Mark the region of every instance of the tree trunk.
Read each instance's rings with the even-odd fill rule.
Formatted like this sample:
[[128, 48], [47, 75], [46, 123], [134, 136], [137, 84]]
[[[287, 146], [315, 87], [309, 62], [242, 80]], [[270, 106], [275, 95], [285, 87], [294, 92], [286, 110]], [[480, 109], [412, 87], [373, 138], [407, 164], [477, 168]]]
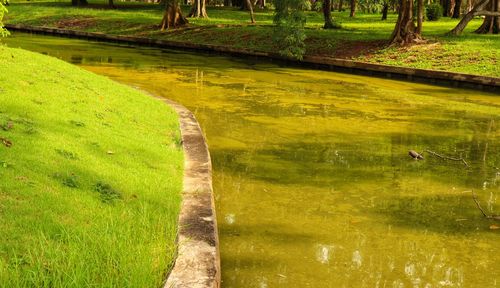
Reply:
[[381, 20], [387, 20], [387, 17], [389, 6], [388, 2], [384, 2], [382, 10], [382, 16]]
[[467, 0], [467, 13], [471, 11], [473, 8], [472, 0]]
[[355, 16], [356, 6], [356, 0], [350, 0], [350, 17], [354, 17]]
[[339, 0], [339, 4], [338, 9], [339, 12], [342, 12], [343, 6], [342, 8], [343, 4], [343, 0]]
[[201, 18], [208, 18], [208, 16], [206, 10], [206, 0], [194, 0], [193, 3], [191, 10], [188, 16], [188, 17]]
[[447, 17], [450, 16], [449, 11], [450, 13], [451, 1], [452, 0], [440, 0], [440, 3], [443, 9], [443, 17]]
[[395, 27], [390, 40], [392, 44], [399, 44], [403, 45], [412, 43], [421, 39], [421, 36], [418, 32], [413, 21], [413, 0], [399, 0], [398, 18]]
[[252, 24], [255, 23], [255, 19], [252, 4], [250, 0], [246, 0], [246, 4], [249, 9], [251, 21]]
[[461, 8], [462, 0], [455, 0], [455, 5], [453, 11], [452, 18], [459, 19], [461, 15]]
[[331, 29], [335, 28], [335, 26], [332, 20], [331, 13], [331, 0], [323, 0], [322, 7], [324, 18], [324, 24], [323, 28], [326, 29]]
[[424, 7], [423, 0], [418, 0], [417, 3], [417, 21], [416, 34], [420, 36], [418, 37], [421, 37], [423, 25], [423, 15]]
[[475, 33], [482, 34], [499, 34], [500, 28], [500, 0], [491, 0], [489, 4], [488, 11], [493, 13], [488, 13], [486, 14], [491, 14], [485, 17], [483, 23], [475, 32]]
[[231, 3], [232, 7], [240, 7], [242, 6], [242, 2], [245, 2], [241, 0], [231, 0]]
[[[461, 20], [448, 34], [454, 35], [456, 36], [461, 34], [466, 27], [469, 22], [477, 15], [484, 11], [484, 9], [491, 0], [482, 0], [476, 4], [471, 11], [468, 12]], [[486, 22], [486, 17], [485, 20]]]
[[111, 8], [115, 9], [116, 7], [113, 2], [113, 0], [109, 0], [108, 4], [110, 8]]
[[72, 6], [84, 6], [88, 5], [88, 4], [87, 0], [72, 0]]
[[224, 6], [227, 7], [231, 7], [232, 5], [232, 1], [230, 0], [224, 0]]
[[177, 0], [172, 0], [174, 1], [169, 1], [166, 6], [165, 12], [161, 23], [161, 31], [172, 28], [174, 29], [180, 26], [182, 26], [188, 23], [188, 21], [182, 14], [182, 12], [180, 8], [177, 4]]

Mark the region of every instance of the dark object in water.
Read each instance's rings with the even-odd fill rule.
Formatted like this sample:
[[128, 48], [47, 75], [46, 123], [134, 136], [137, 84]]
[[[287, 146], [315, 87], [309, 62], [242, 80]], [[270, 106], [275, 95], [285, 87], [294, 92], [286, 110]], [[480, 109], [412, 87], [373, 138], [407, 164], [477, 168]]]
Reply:
[[417, 152], [413, 150], [409, 150], [409, 155], [413, 158], [417, 160], [422, 160], [425, 158], [422, 155]]

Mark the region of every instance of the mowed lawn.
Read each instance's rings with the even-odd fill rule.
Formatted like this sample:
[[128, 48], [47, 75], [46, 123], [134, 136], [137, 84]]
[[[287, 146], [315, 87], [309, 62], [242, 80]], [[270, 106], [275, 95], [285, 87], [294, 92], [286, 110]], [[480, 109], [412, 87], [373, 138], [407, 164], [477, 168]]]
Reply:
[[0, 46], [0, 287], [159, 287], [173, 262], [183, 169], [183, 157], [177, 116], [171, 108], [140, 92], [51, 57], [20, 50]]
[[[422, 44], [408, 47], [389, 47], [387, 42], [394, 27], [397, 15], [391, 13], [387, 21], [380, 21], [380, 14], [365, 14], [358, 12], [354, 18], [350, 18], [347, 12], [334, 12], [333, 15], [337, 22], [341, 23], [343, 28], [335, 30], [324, 30], [322, 14], [311, 10], [307, 14], [307, 24], [306, 55], [332, 57], [392, 65], [459, 72], [489, 76], [500, 77], [500, 35], [477, 35], [472, 32], [482, 23], [482, 19], [478, 17], [469, 24], [463, 35], [457, 37], [445, 36], [459, 21], [455, 19], [443, 18], [439, 21], [424, 21], [424, 36], [428, 41]], [[9, 11], [6, 17], [6, 23], [54, 27], [119, 35], [132, 35], [188, 42], [220, 45], [272, 52], [276, 52], [277, 48], [272, 39], [273, 29], [272, 25], [273, 11], [256, 9], [257, 25], [251, 25], [248, 12], [236, 8], [208, 7], [209, 19], [189, 19], [190, 23], [188, 27], [163, 32], [159, 31], [159, 24], [162, 18], [163, 8], [157, 4], [148, 4], [133, 2], [116, 2], [118, 9], [108, 9], [104, 1], [100, 0], [95, 1], [89, 0], [89, 7], [71, 7], [70, 1], [58, 2], [14, 2], [8, 7]], [[190, 8], [186, 6], [182, 8], [186, 15]]]

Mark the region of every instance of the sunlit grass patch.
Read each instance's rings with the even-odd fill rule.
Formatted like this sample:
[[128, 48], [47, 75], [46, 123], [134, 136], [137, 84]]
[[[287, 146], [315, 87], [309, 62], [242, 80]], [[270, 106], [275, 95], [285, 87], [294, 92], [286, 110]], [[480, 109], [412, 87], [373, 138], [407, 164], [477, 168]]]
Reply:
[[[482, 22], [481, 18], [474, 19], [460, 37], [445, 36], [457, 24], [459, 20], [442, 17], [439, 21], [424, 21], [423, 36], [428, 42], [413, 49], [388, 47], [388, 40], [394, 28], [397, 15], [389, 14], [387, 20], [382, 22], [380, 14], [371, 14], [357, 13], [355, 18], [349, 17], [349, 12], [333, 12], [334, 21], [342, 24], [343, 29], [323, 30], [323, 17], [321, 13], [308, 10], [306, 28], [306, 55], [352, 59], [362, 61], [418, 68], [433, 69], [500, 77], [500, 69], [498, 63], [500, 56], [500, 39], [495, 35], [479, 35], [472, 33]], [[162, 5], [130, 2], [117, 2], [118, 9], [108, 9], [106, 0], [91, 0], [89, 7], [72, 7], [69, 2], [35, 2], [13, 1], [6, 18], [7, 23], [55, 27], [92, 32], [99, 32], [117, 35], [130, 35], [196, 43], [219, 45], [273, 52], [278, 49], [272, 39], [273, 31], [272, 23], [273, 10], [255, 9], [257, 25], [250, 25], [249, 11], [242, 11], [237, 7], [207, 7], [209, 18], [189, 18], [189, 27], [195, 29], [183, 29], [160, 32], [159, 25], [162, 18], [163, 10]], [[439, 49], [429, 52], [434, 43], [440, 43]], [[184, 14], [188, 15], [190, 6], [182, 6]], [[441, 54], [442, 50], [450, 53]]]
[[0, 138], [6, 141], [0, 141], [0, 263], [0, 287], [159, 287], [173, 259], [182, 181], [183, 160], [177, 116], [169, 107], [137, 91], [53, 58], [17, 49], [0, 47]]

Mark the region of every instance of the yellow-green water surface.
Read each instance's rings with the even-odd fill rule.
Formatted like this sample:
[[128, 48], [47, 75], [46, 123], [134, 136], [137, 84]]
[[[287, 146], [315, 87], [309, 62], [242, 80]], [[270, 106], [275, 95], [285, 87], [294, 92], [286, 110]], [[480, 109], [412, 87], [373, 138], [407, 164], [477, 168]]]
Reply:
[[[55, 56], [116, 80], [180, 102], [195, 113], [207, 137], [214, 166], [214, 185], [220, 237], [223, 287], [500, 287], [500, 223], [484, 219], [472, 198], [472, 188], [486, 213], [500, 214], [500, 96], [477, 91], [455, 89], [327, 72], [287, 68], [262, 62], [147, 48], [138, 48], [16, 33], [6, 41], [9, 46], [23, 48]], [[424, 161], [416, 161], [407, 156], [410, 149], [421, 151], [427, 149], [454, 157], [462, 157], [470, 164], [468, 169], [459, 162], [441, 160], [426, 153]]]

